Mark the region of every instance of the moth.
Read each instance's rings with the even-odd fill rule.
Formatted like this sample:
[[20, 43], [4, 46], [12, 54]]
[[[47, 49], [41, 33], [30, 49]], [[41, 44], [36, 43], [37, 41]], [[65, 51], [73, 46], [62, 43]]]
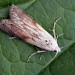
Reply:
[[9, 14], [10, 16], [10, 20], [6, 19], [0, 21], [0, 28], [5, 31], [11, 35], [15, 37], [17, 37], [23, 40], [23, 41], [27, 41], [26, 42], [36, 46], [42, 49], [45, 49], [42, 51], [38, 51], [32, 54], [31, 55], [28, 60], [29, 62], [30, 57], [35, 54], [44, 52], [49, 51], [56, 51], [57, 52], [55, 56], [56, 56], [58, 52], [61, 52], [61, 48], [59, 47], [57, 42], [57, 38], [55, 34], [55, 26], [56, 24], [59, 19], [55, 21], [53, 29], [54, 37], [50, 34], [42, 27], [36, 22], [31, 18], [24, 12], [16, 6], [14, 5], [13, 4], [10, 8]]

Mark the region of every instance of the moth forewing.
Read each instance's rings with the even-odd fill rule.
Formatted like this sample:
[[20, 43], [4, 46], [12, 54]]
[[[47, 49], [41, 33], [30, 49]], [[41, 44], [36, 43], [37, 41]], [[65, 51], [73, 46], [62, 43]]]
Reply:
[[[0, 28], [5, 31], [11, 35], [15, 37], [18, 37], [23, 40], [31, 44], [41, 48], [45, 50], [46, 51], [38, 51], [32, 54], [31, 55], [28, 60], [29, 60], [31, 56], [35, 54], [40, 53], [47, 51], [56, 51], [57, 52], [55, 56], [53, 57], [55, 58], [57, 54], [57, 53], [61, 51], [60, 47], [58, 46], [57, 39], [55, 38], [50, 34], [42, 27], [36, 22], [32, 19], [25, 13], [20, 9], [14, 5], [12, 5], [10, 9], [10, 14], [9, 12], [10, 16], [10, 19], [12, 20], [8, 20], [4, 19], [6, 20], [1, 20], [0, 23]], [[55, 25], [57, 21], [57, 19], [56, 22], [54, 23], [54, 27], [55, 29]], [[55, 32], [53, 29], [54, 33], [55, 35]]]
[[[11, 20], [12, 20], [16, 21], [18, 18], [18, 22], [21, 24], [23, 24], [24, 23], [33, 28], [38, 28], [38, 29], [43, 31], [44, 29], [37, 23], [32, 19], [24, 12], [20, 9], [14, 5], [13, 4], [10, 8], [10, 16]], [[16, 18], [17, 18], [17, 19], [16, 20]]]
[[[11, 20], [8, 20], [4, 19], [6, 20], [1, 20], [0, 23], [0, 28], [5, 31], [11, 35], [15, 36], [13, 37], [18, 37], [23, 40], [31, 44], [46, 50], [51, 51], [56, 51], [57, 52], [53, 59], [56, 57], [57, 53], [61, 51], [59, 46], [58, 45], [57, 40], [50, 34], [42, 27], [32, 19], [25, 13], [20, 9], [14, 5], [12, 5], [10, 9], [10, 16]], [[31, 59], [29, 58], [35, 54], [44, 52], [46, 51], [38, 51], [30, 55], [28, 60]], [[54, 23], [54, 27], [55, 29], [55, 25], [57, 21], [57, 19], [56, 22]]]
[[15, 25], [15, 27], [19, 28], [22, 32], [23, 33], [25, 34], [22, 36], [26, 37], [25, 36], [28, 38], [23, 38], [23, 40], [27, 41], [27, 42], [32, 44], [36, 46], [44, 49], [49, 51], [53, 51], [55, 50], [58, 51], [56, 50], [61, 48], [58, 47], [57, 41], [53, 38], [54, 37], [45, 30], [43, 29], [45, 28], [43, 28], [37, 23], [32, 19], [25, 13], [20, 9], [14, 5], [12, 5], [10, 9], [10, 16], [11, 20]]

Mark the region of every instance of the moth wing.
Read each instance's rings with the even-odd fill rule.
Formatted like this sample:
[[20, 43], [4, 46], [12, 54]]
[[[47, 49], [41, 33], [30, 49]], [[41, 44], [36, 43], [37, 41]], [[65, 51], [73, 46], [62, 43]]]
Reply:
[[14, 5], [12, 5], [10, 9], [10, 16], [11, 20], [15, 23], [15, 22], [17, 19], [19, 23], [23, 23], [22, 22], [30, 26], [30, 27], [37, 28], [40, 30], [44, 31], [44, 29], [37, 23], [31, 18], [28, 16], [30, 15], [28, 15], [16, 6]]
[[14, 23], [15, 27], [19, 29], [20, 30], [22, 31], [20, 32], [26, 34], [22, 36], [24, 37], [28, 37], [27, 38], [23, 38], [23, 40], [27, 41], [27, 42], [37, 46], [44, 49], [49, 50], [51, 45], [50, 40], [50, 39], [53, 40], [53, 37], [45, 30], [37, 23], [32, 19], [25, 13], [20, 9], [14, 5], [12, 5], [10, 9], [10, 17], [12, 22]]

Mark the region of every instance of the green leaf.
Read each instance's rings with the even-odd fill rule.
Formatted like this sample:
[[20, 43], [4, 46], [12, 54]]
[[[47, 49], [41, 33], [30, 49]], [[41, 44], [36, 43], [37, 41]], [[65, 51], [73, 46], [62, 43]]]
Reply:
[[[19, 1], [12, 0], [6, 1], [8, 0], [0, 0], [0, 19], [7, 18], [9, 18], [9, 7], [10, 7], [12, 3], [16, 5], [20, 8], [25, 12], [29, 14], [30, 16], [31, 17], [42, 26], [46, 30], [51, 34], [53, 35], [51, 31], [48, 29], [52, 29], [55, 21], [56, 20], [61, 17], [61, 19], [57, 22], [56, 29], [56, 35], [64, 33], [64, 35], [58, 38], [58, 43], [60, 47], [64, 47], [61, 52], [61, 53], [58, 54], [57, 58], [52, 61], [53, 57], [56, 54], [53, 52], [43, 53], [40, 61], [40, 59], [39, 59], [41, 55], [42, 54], [38, 54], [32, 57], [28, 63], [27, 60], [30, 55], [31, 54], [37, 51], [37, 47], [36, 47], [32, 45], [22, 41], [23, 40], [18, 39], [18, 38], [10, 40], [10, 36], [6, 33], [1, 30], [0, 31], [0, 75], [36, 75], [40, 74], [41, 75], [45, 74], [50, 75], [50, 74], [55, 75], [57, 74], [60, 75], [60, 73], [62, 74], [69, 74], [70, 71], [68, 69], [68, 73], [64, 70], [65, 66], [64, 64], [63, 66], [62, 63], [58, 63], [56, 60], [63, 62], [64, 60], [66, 64], [68, 59], [69, 58], [64, 59], [64, 57], [69, 56], [71, 55], [67, 53], [65, 53], [69, 51], [69, 48], [72, 44], [73, 46], [73, 48], [71, 48], [70, 53], [71, 53], [75, 46], [73, 45], [75, 41], [75, 16], [74, 7], [75, 1], [63, 0], [28, 0], [30, 1], [26, 0], [17, 0]], [[56, 67], [61, 67], [61, 65], [62, 65], [62, 69], [61, 70], [58, 68]], [[71, 67], [72, 69], [72, 65], [68, 65]], [[71, 59], [69, 59], [70, 62], [70, 60], [74, 61]], [[59, 55], [64, 54], [61, 56]], [[63, 70], [64, 72], [60, 71]], [[59, 66], [57, 65], [60, 64]], [[69, 68], [68, 66], [67, 69]], [[67, 67], [67, 64], [66, 65]]]

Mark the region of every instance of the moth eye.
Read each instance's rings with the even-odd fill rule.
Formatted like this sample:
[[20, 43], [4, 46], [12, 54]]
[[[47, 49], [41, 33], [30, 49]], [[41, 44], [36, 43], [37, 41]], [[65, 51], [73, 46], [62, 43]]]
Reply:
[[54, 52], [57, 52], [55, 49]]

